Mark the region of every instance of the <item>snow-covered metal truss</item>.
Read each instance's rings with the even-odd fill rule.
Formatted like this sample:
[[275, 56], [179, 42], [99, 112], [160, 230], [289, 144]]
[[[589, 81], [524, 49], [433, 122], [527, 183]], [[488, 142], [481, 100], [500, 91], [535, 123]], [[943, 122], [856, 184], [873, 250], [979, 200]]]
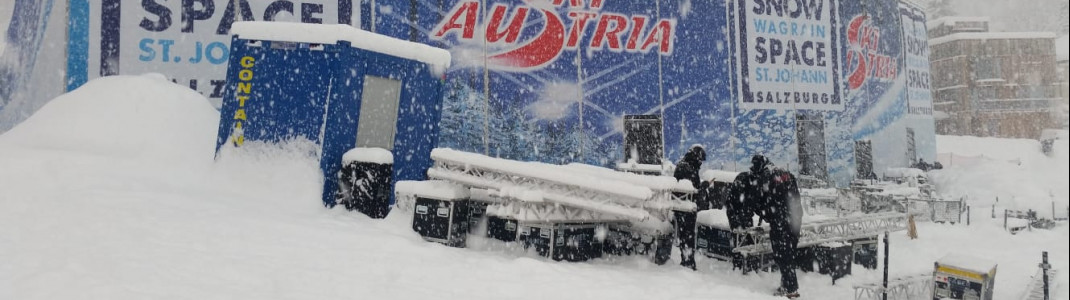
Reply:
[[[470, 154], [459, 155], [448, 151], [432, 152], [434, 164], [427, 172], [429, 178], [448, 181], [474, 189], [486, 190], [488, 195], [493, 195], [494, 201], [509, 207], [516, 214], [529, 214], [549, 222], [552, 218], [564, 216], [569, 220], [577, 219], [624, 220], [636, 223], [656, 222], [661, 224], [671, 219], [672, 210], [695, 210], [694, 204], [681, 198], [672, 188], [656, 188], [635, 186], [640, 191], [622, 191], [597, 187], [589, 183], [567, 181], [568, 176], [578, 176], [596, 181], [622, 183], [613, 179], [596, 176], [577, 167], [538, 164], [522, 165], [518, 162], [486, 157], [474, 157]], [[539, 170], [510, 170], [509, 167], [531, 167]], [[622, 174], [616, 176], [641, 176], [632, 174]]]
[[879, 300], [883, 299], [883, 295], [887, 290], [887, 299], [892, 300], [903, 300], [926, 299], [931, 298], [931, 290], [933, 285], [932, 278], [932, 274], [917, 274], [919, 275], [908, 276], [890, 279], [886, 289], [882, 283], [875, 283], [859, 285], [854, 286], [855, 300]]
[[[833, 242], [847, 242], [853, 240], [877, 236], [885, 232], [906, 230], [908, 225], [908, 215], [903, 213], [881, 213], [879, 214], [872, 214], [851, 216], [837, 219], [806, 223], [801, 226], [798, 247], [804, 247]], [[751, 228], [743, 230], [737, 230], [735, 236], [737, 245], [743, 245], [736, 248], [732, 251], [748, 256], [772, 253], [769, 234], [767, 230], [759, 228]]]

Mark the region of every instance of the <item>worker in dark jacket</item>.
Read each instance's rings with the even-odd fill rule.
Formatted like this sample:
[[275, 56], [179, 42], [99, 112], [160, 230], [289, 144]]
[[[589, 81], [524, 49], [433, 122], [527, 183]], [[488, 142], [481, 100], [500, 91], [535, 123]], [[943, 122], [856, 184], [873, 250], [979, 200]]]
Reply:
[[733, 230], [750, 228], [754, 226], [753, 219], [755, 208], [759, 201], [761, 196], [760, 189], [757, 188], [759, 177], [751, 172], [742, 172], [736, 177], [732, 186], [729, 198], [725, 203], [726, 213], [729, 219], [730, 228]]
[[[696, 267], [694, 258], [696, 211], [674, 211], [674, 218], [673, 222], [678, 239], [681, 252], [681, 265], [695, 271]], [[677, 164], [674, 173], [674, 177], [678, 180], [687, 180], [691, 182], [693, 187], [699, 192], [692, 196], [695, 197], [704, 198], [706, 193], [702, 192], [709, 188], [710, 183], [702, 181], [699, 177], [699, 172], [701, 165], [706, 159], [706, 154], [704, 148], [700, 145], [694, 145], [686, 152], [684, 156]], [[705, 201], [705, 199], [701, 199], [698, 201]]]
[[774, 258], [781, 273], [781, 285], [774, 294], [791, 298], [798, 297], [798, 284], [794, 268], [796, 267], [796, 249], [799, 239], [802, 214], [798, 187], [795, 177], [788, 172], [780, 169], [774, 169], [768, 159], [757, 154], [752, 160], [751, 174], [755, 174], [757, 178], [757, 185], [761, 208], [756, 211], [762, 219], [769, 223], [770, 230], [769, 234]]
[[[730, 228], [734, 231], [747, 229], [755, 226], [753, 219], [755, 212], [761, 209], [765, 202], [762, 186], [762, 169], [755, 169], [753, 168], [749, 171], [738, 174], [731, 187], [730, 194], [725, 203], [725, 211], [729, 221]], [[760, 261], [745, 258], [742, 254], [734, 253], [732, 257], [732, 261], [734, 269], [741, 269], [745, 272], [756, 269], [760, 267]], [[743, 246], [748, 245], [751, 241], [742, 241], [744, 243], [736, 246]], [[764, 156], [762, 159], [764, 166]], [[759, 222], [758, 226], [762, 226]]]

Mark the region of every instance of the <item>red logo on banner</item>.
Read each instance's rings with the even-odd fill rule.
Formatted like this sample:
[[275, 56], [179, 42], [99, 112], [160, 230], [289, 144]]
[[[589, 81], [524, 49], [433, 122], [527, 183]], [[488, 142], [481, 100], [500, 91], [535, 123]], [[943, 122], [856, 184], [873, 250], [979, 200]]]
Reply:
[[847, 42], [849, 47], [847, 52], [848, 78], [848, 87], [853, 90], [860, 88], [869, 78], [874, 78], [890, 80], [896, 79], [898, 64], [891, 56], [881, 54], [879, 46], [881, 33], [879, 28], [872, 26], [868, 15], [858, 15], [852, 19], [847, 28]]
[[[566, 0], [525, 0], [526, 5], [512, 7], [502, 4], [495, 4], [489, 8], [486, 14], [490, 20], [483, 20], [485, 24], [480, 25], [480, 1], [462, 1], [455, 5], [433, 29], [431, 38], [441, 40], [453, 35], [462, 42], [478, 42], [482, 38], [488, 43], [504, 49], [487, 55], [487, 62], [498, 69], [521, 71], [541, 68], [555, 61], [564, 50], [574, 51], [580, 48], [580, 43], [588, 33], [586, 29], [591, 28], [589, 50], [608, 50], [613, 52], [646, 53], [655, 48], [662, 55], [671, 55], [676, 22], [674, 18], [653, 21], [645, 15], [626, 15], [601, 11], [604, 0], [567, 0], [568, 10], [563, 17], [555, 11], [566, 5]], [[541, 26], [541, 30], [531, 38], [521, 40], [523, 30], [530, 26]], [[527, 22], [542, 15], [542, 22]], [[482, 35], [476, 34], [483, 29]]]

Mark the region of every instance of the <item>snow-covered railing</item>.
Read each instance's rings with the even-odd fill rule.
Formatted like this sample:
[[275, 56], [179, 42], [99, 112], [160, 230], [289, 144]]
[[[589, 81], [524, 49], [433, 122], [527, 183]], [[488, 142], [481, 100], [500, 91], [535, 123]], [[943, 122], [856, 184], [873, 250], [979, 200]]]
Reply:
[[974, 156], [960, 155], [953, 153], [938, 153], [936, 160], [942, 164], [946, 168], [954, 166], [965, 166], [976, 165], [984, 162], [999, 161], [1004, 161], [1011, 164], [1021, 165], [1022, 161], [1020, 158], [1012, 159], [998, 159], [981, 155]]
[[631, 221], [642, 222], [654, 219], [660, 223], [668, 220], [672, 210], [694, 210], [696, 205], [677, 196], [695, 192], [693, 188], [670, 177], [648, 176], [616, 171], [587, 165], [556, 165], [533, 162], [525, 162], [494, 158], [482, 155], [441, 148], [433, 150], [431, 154], [434, 164], [427, 172], [429, 178], [448, 181], [471, 188], [487, 190], [490, 197], [499, 199], [504, 203], [512, 203], [516, 209], [534, 210], [547, 209], [551, 206], [563, 206], [569, 209], [579, 209], [606, 215], [603, 219], [623, 218]]
[[[804, 247], [833, 242], [848, 242], [852, 240], [877, 236], [885, 232], [906, 230], [908, 225], [908, 215], [901, 213], [880, 213], [851, 216], [835, 219], [804, 223], [801, 227], [798, 247]], [[772, 252], [768, 229], [762, 228], [751, 228], [735, 231], [736, 245], [743, 245], [736, 248], [732, 251], [746, 255], [758, 255]]]
[[[1021, 299], [1024, 300], [1044, 300], [1044, 278], [1043, 274], [1044, 270], [1039, 268], [1035, 274], [1031, 279]], [[1049, 269], [1047, 272], [1049, 283], [1050, 284], [1054, 283], [1057, 276], [1057, 270], [1053, 269]], [[1049, 286], [1049, 293], [1053, 293], [1053, 291], [1058, 291], [1055, 286]], [[1049, 298], [1053, 298], [1050, 294]]]
[[1040, 263], [1038, 270], [1029, 283], [1026, 290], [1021, 299], [1024, 300], [1048, 300], [1054, 298], [1052, 294], [1053, 291], [1059, 291], [1060, 287], [1053, 284], [1054, 283], [1058, 283], [1056, 270], [1051, 268], [1048, 258], [1048, 252], [1043, 252], [1041, 265]]
[[882, 283], [874, 283], [858, 285], [854, 286], [855, 294], [855, 300], [882, 300], [884, 292], [887, 292], [887, 299], [894, 300], [902, 300], [925, 299], [931, 297], [932, 278], [932, 274], [920, 274], [890, 279], [886, 289]]

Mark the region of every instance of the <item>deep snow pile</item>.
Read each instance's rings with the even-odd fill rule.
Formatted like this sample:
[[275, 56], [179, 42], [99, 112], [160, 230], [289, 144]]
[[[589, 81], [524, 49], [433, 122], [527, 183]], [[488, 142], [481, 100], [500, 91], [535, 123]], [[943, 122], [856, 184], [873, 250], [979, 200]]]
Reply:
[[1032, 210], [1038, 211], [1042, 217], [1051, 217], [1053, 202], [1057, 210], [1065, 210], [1068, 204], [1070, 180], [1070, 162], [1068, 162], [1068, 145], [1066, 139], [1056, 141], [1054, 146], [1055, 154], [1051, 157], [1042, 154], [1040, 142], [1036, 140], [987, 138], [956, 136], [938, 136], [937, 145], [945, 170], [929, 172], [941, 194], [953, 198], [964, 197], [972, 207], [990, 209], [994, 204], [997, 209]]
[[[228, 153], [215, 162], [212, 153], [218, 115], [203, 98], [161, 78], [120, 76], [95, 80], [77, 91], [52, 102], [22, 125], [0, 137], [0, 299], [742, 299], [779, 299], [769, 296], [780, 276], [768, 273], [739, 276], [728, 264], [700, 258], [700, 272], [692, 272], [674, 265], [658, 266], [636, 257], [611, 257], [584, 263], [559, 263], [474, 238], [471, 249], [456, 249], [422, 241], [411, 229], [408, 216], [392, 214], [385, 220], [372, 220], [355, 213], [323, 208], [319, 199], [320, 175], [308, 143], [297, 141], [273, 148], [249, 143], [244, 151]], [[931, 272], [933, 261], [949, 253], [967, 253], [998, 261], [997, 299], [1016, 299], [1034, 271], [1041, 250], [1051, 251], [1053, 264], [1060, 270], [1058, 299], [1067, 299], [1067, 227], [1011, 235], [994, 223], [975, 220], [974, 227], [919, 224], [919, 240], [908, 240], [902, 232], [892, 234], [892, 276]], [[834, 284], [824, 275], [804, 274], [800, 277], [801, 291], [808, 299], [853, 299], [851, 285], [878, 281], [882, 273], [855, 266], [853, 275]]]

